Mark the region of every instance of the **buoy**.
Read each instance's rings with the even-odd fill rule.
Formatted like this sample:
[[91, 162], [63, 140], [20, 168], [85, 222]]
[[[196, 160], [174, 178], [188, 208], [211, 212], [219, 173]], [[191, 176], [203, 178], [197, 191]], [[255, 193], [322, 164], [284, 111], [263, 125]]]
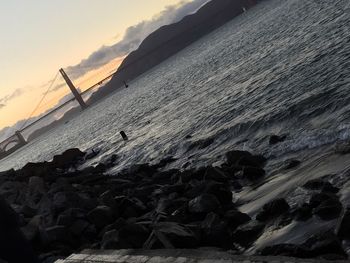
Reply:
[[126, 141], [128, 140], [128, 137], [124, 131], [121, 131], [120, 134], [125, 142]]

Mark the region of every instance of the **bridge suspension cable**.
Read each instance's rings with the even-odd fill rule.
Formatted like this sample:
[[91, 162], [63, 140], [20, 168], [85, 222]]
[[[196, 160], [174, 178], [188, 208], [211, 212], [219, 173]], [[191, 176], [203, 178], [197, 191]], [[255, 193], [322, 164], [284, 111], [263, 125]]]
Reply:
[[27, 124], [30, 119], [34, 114], [40, 106], [43, 101], [48, 94], [51, 89], [53, 86], [53, 85], [57, 79], [59, 75], [59, 72], [57, 72], [55, 76], [50, 83], [50, 86], [49, 84], [48, 88], [34, 109], [23, 124], [19, 130], [22, 130]]

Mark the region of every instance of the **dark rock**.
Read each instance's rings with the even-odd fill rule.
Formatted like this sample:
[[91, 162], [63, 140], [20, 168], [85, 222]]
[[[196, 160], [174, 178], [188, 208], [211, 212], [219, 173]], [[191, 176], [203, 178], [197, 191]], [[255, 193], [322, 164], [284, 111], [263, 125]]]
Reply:
[[266, 162], [266, 158], [260, 155], [252, 155], [251, 153], [244, 151], [231, 151], [226, 153], [226, 157], [227, 163], [230, 166], [238, 165], [239, 166], [246, 166], [259, 167], [263, 167]]
[[260, 179], [264, 177], [265, 176], [265, 172], [262, 168], [249, 166], [247, 166], [243, 168], [243, 177], [251, 181], [255, 181]]
[[64, 242], [68, 240], [69, 240], [69, 236], [65, 227], [63, 226], [54, 226], [45, 229], [46, 236], [46, 240], [48, 243], [59, 242]]
[[263, 210], [256, 216], [256, 219], [259, 221], [266, 221], [273, 218], [277, 217], [289, 211], [289, 206], [285, 199], [279, 198], [281, 199], [276, 199], [268, 203], [263, 206]]
[[109, 168], [113, 167], [118, 159], [118, 156], [115, 154], [111, 154], [113, 155], [107, 156], [107, 157], [102, 159], [100, 163], [104, 165], [105, 169], [109, 169]]
[[56, 210], [56, 211], [60, 212], [69, 208], [81, 208], [89, 210], [93, 209], [97, 205], [97, 201], [92, 199], [88, 199], [77, 193], [73, 192], [59, 192], [54, 195], [53, 200], [53, 205]]
[[250, 221], [251, 220], [250, 216], [246, 214], [236, 210], [230, 210], [225, 213], [225, 216], [224, 216], [227, 222], [230, 229], [233, 230], [237, 228], [237, 227]]
[[295, 168], [301, 164], [301, 161], [293, 159], [291, 160], [286, 161], [286, 163], [284, 167], [284, 169], [288, 170], [291, 169]]
[[150, 234], [149, 230], [144, 226], [140, 224], [128, 224], [122, 227], [121, 227], [118, 233], [119, 243], [119, 245], [121, 249], [125, 248], [132, 248], [136, 249], [138, 248], [142, 248], [144, 243], [145, 243]]
[[58, 168], [64, 168], [62, 169], [68, 168], [74, 165], [85, 156], [85, 153], [76, 148], [73, 148], [66, 151], [59, 155], [56, 155], [53, 157], [52, 166]]
[[304, 243], [304, 245], [310, 249], [313, 258], [314, 257], [319, 257], [323, 255], [338, 255], [345, 259], [347, 258], [347, 256], [338, 237], [332, 232], [330, 231], [326, 231], [319, 234], [317, 234], [313, 236]]
[[285, 135], [277, 136], [279, 135], [271, 135], [269, 139], [269, 144], [272, 145], [282, 142], [288, 137]]
[[189, 201], [188, 206], [189, 212], [194, 213], [207, 213], [214, 212], [218, 210], [220, 206], [220, 202], [218, 200], [214, 195], [208, 194], [203, 194]]
[[50, 163], [46, 162], [38, 163], [32, 163], [28, 162], [20, 171], [17, 172], [24, 178], [28, 178], [32, 176], [47, 177], [47, 175], [51, 173], [52, 172], [52, 168]]
[[320, 179], [309, 180], [303, 187], [306, 189], [315, 190], [320, 190], [324, 192], [334, 193], [338, 193], [339, 191], [339, 189], [335, 187], [330, 183], [326, 181], [324, 181]]
[[92, 159], [97, 156], [100, 152], [100, 150], [98, 149], [91, 149], [87, 151], [85, 156], [85, 160], [89, 160]]
[[89, 222], [85, 221], [87, 220], [78, 219], [71, 224], [69, 228], [70, 231], [73, 235], [78, 237], [82, 235], [84, 232], [89, 226]]
[[116, 205], [114, 209], [116, 209], [121, 217], [126, 218], [138, 217], [142, 215], [146, 212], [147, 208], [139, 199], [135, 198], [128, 198], [124, 196], [119, 196], [114, 198]]
[[343, 239], [350, 240], [350, 209], [348, 208], [347, 208], [341, 220], [340, 226], [339, 227], [338, 232], [337, 234], [340, 239]]
[[276, 245], [270, 246], [263, 248], [260, 252], [261, 255], [266, 256], [284, 256], [288, 257], [305, 258], [310, 258], [312, 255], [310, 251], [306, 248], [302, 246], [293, 244], [278, 244]]
[[28, 188], [26, 198], [26, 200], [29, 204], [34, 205], [38, 203], [43, 195], [44, 194], [46, 193], [46, 189], [44, 181], [41, 177], [35, 176], [33, 176], [29, 178], [28, 184]]
[[229, 178], [225, 175], [225, 173], [218, 168], [217, 167], [213, 167], [209, 166], [211, 167], [206, 168], [204, 174], [204, 179], [207, 180], [213, 180], [219, 182], [227, 182]]
[[295, 220], [300, 221], [305, 221], [311, 218], [312, 216], [312, 207], [308, 204], [304, 203], [303, 205], [295, 210], [293, 214], [294, 214], [294, 216]]
[[322, 202], [315, 208], [314, 207], [313, 213], [319, 217], [324, 220], [331, 220], [339, 217], [340, 214], [342, 210], [342, 205], [338, 200], [334, 199], [329, 199]]
[[104, 233], [101, 244], [101, 248], [105, 250], [112, 249], [118, 249], [119, 247], [119, 240], [118, 231], [113, 229], [113, 230], [108, 231]]
[[335, 203], [338, 201], [338, 197], [335, 195], [334, 194], [321, 192], [322, 193], [319, 193], [313, 194], [311, 198], [310, 199], [309, 203], [312, 208], [314, 208], [318, 207], [321, 203], [325, 201], [330, 200]]
[[87, 216], [88, 220], [98, 228], [102, 228], [110, 224], [113, 220], [113, 213], [110, 207], [104, 206], [98, 206], [87, 214]]
[[248, 247], [249, 246], [260, 236], [263, 231], [265, 227], [265, 225], [256, 221], [251, 221], [246, 224], [237, 227], [237, 229], [233, 232], [233, 236], [232, 237], [234, 242], [244, 247]]
[[202, 234], [202, 246], [211, 246], [216, 247], [229, 248], [231, 244], [231, 240], [227, 226], [227, 224], [223, 221], [220, 218], [217, 214], [213, 213], [209, 213], [201, 224]]
[[153, 226], [154, 228], [154, 234], [153, 238], [149, 238], [145, 244], [145, 248], [148, 249], [155, 247], [154, 246], [156, 240], [163, 245], [161, 246], [169, 249], [178, 248], [196, 248], [199, 244], [199, 238], [195, 232], [188, 226], [172, 222], [159, 222]]

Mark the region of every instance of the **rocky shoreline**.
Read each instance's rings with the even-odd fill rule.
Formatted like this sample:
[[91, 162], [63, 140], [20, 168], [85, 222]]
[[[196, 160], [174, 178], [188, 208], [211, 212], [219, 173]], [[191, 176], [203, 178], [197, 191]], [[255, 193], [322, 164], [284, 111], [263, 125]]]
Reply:
[[[164, 168], [175, 159], [167, 158], [156, 164], [138, 164], [113, 176], [108, 175], [108, 170], [119, 160], [115, 155], [94, 167], [88, 167], [81, 170], [76, 168], [99, 153], [93, 152], [85, 153], [77, 149], [70, 149], [60, 155], [55, 156], [51, 162], [29, 163], [20, 170], [12, 170], [0, 173], [0, 193], [18, 214], [18, 224], [40, 258], [41, 262], [51, 262], [87, 248], [96, 249], [161, 249], [214, 247], [240, 254], [246, 253], [254, 242], [270, 227], [282, 228], [294, 221], [305, 222], [314, 216], [324, 221], [338, 220], [338, 227], [333, 231], [327, 231], [311, 236], [302, 244], [277, 244], [260, 249], [257, 254], [287, 256], [303, 258], [344, 259], [348, 257], [343, 245], [350, 237], [350, 211], [343, 206], [337, 194], [339, 189], [326, 180], [310, 180], [303, 187], [310, 195], [309, 201], [296, 208], [292, 208], [285, 199], [279, 198], [265, 204], [254, 217], [239, 211], [238, 205], [233, 201], [232, 194], [241, 191], [242, 187], [256, 185], [267, 177], [264, 167], [268, 160], [260, 155], [254, 155], [245, 151], [231, 151], [226, 153], [226, 161], [219, 167], [208, 166], [197, 169], [180, 170]], [[297, 164], [295, 160], [287, 169], [293, 169]]]

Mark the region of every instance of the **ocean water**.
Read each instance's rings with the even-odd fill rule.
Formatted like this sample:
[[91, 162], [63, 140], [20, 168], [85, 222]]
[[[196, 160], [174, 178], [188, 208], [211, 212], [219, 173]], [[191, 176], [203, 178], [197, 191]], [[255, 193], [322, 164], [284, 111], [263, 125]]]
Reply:
[[[199, 165], [220, 161], [226, 151], [233, 149], [246, 149], [269, 156], [280, 156], [350, 139], [350, 0], [268, 0], [258, 5], [190, 46], [132, 82], [129, 88], [117, 91], [99, 103], [94, 105], [67, 123], [33, 141], [14, 154], [0, 161], [0, 170], [19, 168], [27, 163], [47, 160], [69, 148], [78, 147], [84, 150], [95, 148], [101, 149], [101, 154], [89, 163], [93, 165], [113, 152], [120, 158], [112, 173], [135, 163], [157, 161], [169, 155], [179, 159], [173, 165], [178, 167]], [[286, 141], [273, 147], [268, 145], [269, 134], [284, 134], [288, 136]], [[125, 143], [118, 134], [123, 129], [131, 139]], [[208, 147], [201, 147], [199, 142], [207, 142]]]

